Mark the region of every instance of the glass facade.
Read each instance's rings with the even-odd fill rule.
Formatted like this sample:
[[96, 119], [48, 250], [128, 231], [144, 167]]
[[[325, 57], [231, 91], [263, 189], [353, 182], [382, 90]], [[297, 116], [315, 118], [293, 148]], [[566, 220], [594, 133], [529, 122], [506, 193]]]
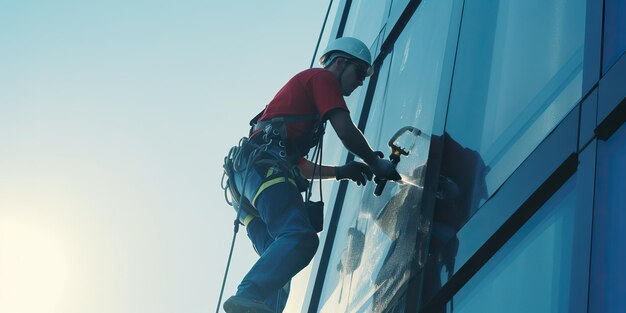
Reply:
[[[330, 37], [355, 36], [369, 45], [378, 72], [347, 100], [354, 120], [358, 122], [372, 147], [388, 156], [391, 146], [406, 153], [397, 166], [403, 182], [388, 182], [378, 197], [374, 181], [363, 187], [348, 183], [324, 185], [328, 229], [315, 261], [320, 270], [311, 276], [302, 312], [617, 312], [625, 308], [626, 273], [618, 266], [626, 261], [626, 254], [618, 248], [626, 226], [623, 186], [626, 134], [624, 113], [623, 85], [617, 77], [626, 77], [624, 62], [626, 0], [602, 0], [603, 11], [595, 0], [537, 0], [521, 1], [453, 0], [447, 1], [425, 0], [341, 0]], [[329, 127], [325, 138], [324, 163], [339, 164], [351, 159]]]

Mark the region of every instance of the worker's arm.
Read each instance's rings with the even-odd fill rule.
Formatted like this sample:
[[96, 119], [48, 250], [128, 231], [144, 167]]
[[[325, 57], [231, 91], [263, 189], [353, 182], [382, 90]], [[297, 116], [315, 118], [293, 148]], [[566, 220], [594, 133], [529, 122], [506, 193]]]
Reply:
[[320, 166], [315, 167], [316, 165], [308, 160], [304, 159], [302, 163], [299, 166], [300, 169], [303, 176], [310, 179], [313, 175], [313, 171], [315, 171], [315, 179], [319, 179], [321, 175], [321, 179], [331, 179], [336, 177], [336, 167], [332, 166], [321, 165], [321, 172], [320, 170]]
[[331, 179], [333, 178], [339, 180], [350, 179], [357, 183], [357, 185], [365, 185], [367, 181], [372, 179], [373, 173], [367, 165], [356, 161], [352, 161], [342, 166], [335, 166], [317, 165], [305, 159], [304, 160], [299, 167], [303, 176], [310, 179], [314, 175], [317, 180], [318, 178], [325, 179]]
[[343, 144], [348, 150], [362, 159], [368, 164], [376, 176], [383, 179], [399, 180], [400, 176], [395, 169], [395, 167], [390, 161], [382, 159], [373, 151], [363, 134], [354, 124], [348, 112], [343, 110], [336, 109], [328, 113], [328, 119]]

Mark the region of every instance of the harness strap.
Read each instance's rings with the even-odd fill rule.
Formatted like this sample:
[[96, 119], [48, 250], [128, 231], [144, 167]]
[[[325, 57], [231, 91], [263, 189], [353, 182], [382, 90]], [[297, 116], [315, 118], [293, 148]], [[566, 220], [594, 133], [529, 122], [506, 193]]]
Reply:
[[281, 116], [277, 116], [272, 118], [268, 120], [259, 121], [257, 120], [253, 125], [251, 120], [252, 131], [256, 131], [264, 128], [272, 124], [281, 123], [290, 123], [297, 122], [314, 121], [319, 120], [319, 114], [311, 114], [307, 115], [299, 115]]

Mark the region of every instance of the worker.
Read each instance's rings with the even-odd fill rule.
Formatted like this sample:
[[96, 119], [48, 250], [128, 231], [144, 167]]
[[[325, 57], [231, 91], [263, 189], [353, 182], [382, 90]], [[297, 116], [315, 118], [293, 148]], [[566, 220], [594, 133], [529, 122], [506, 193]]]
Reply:
[[[225, 301], [223, 308], [228, 313], [259, 313], [282, 312], [286, 303], [290, 279], [311, 262], [319, 244], [317, 230], [321, 229], [321, 207], [303, 198], [301, 193], [310, 188], [308, 179], [317, 178], [323, 179], [350, 180], [364, 186], [375, 174], [378, 179], [400, 180], [400, 176], [391, 162], [382, 158], [372, 149], [362, 133], [352, 121], [349, 110], [343, 97], [348, 96], [374, 73], [369, 48], [357, 38], [343, 37], [331, 42], [320, 58], [321, 68], [311, 68], [298, 73], [285, 84], [260, 114], [251, 123], [252, 128], [248, 136], [243, 138], [234, 153], [229, 153], [229, 160], [234, 163], [232, 174], [233, 191], [241, 196], [237, 210], [239, 219], [246, 226], [247, 234], [260, 257], [238, 286], [236, 294]], [[352, 161], [342, 166], [329, 166], [315, 163], [305, 157], [321, 140], [327, 120], [345, 147], [364, 161]], [[317, 211], [318, 218], [312, 218], [312, 211]]]

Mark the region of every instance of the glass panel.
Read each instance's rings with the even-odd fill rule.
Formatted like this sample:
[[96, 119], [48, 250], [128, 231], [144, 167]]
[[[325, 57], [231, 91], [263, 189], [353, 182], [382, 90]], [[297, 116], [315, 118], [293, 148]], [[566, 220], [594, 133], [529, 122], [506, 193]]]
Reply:
[[390, 18], [395, 16], [394, 20], [398, 18], [410, 2], [410, 0], [392, 0], [390, 11]]
[[396, 23], [400, 16], [403, 12], [408, 4], [409, 4], [410, 0], [392, 0], [391, 5], [389, 16], [387, 23], [388, 24], [387, 31], [388, 34], [391, 29]]
[[580, 244], [577, 232], [581, 222], [590, 223], [587, 213], [590, 208], [577, 205], [576, 176], [568, 180], [544, 205], [477, 273], [454, 297], [448, 306], [453, 306], [455, 313], [474, 312], [492, 312], [523, 313], [586, 312], [586, 293], [588, 262], [577, 262], [577, 260], [589, 260], [589, 246]]
[[553, 0], [505, 1], [466, 0], [460, 33], [459, 46], [446, 128], [447, 132], [463, 146], [479, 152], [488, 167], [483, 171], [476, 171], [476, 175], [485, 177], [487, 193], [490, 197], [522, 162], [566, 115], [581, 97], [585, 10], [586, 0]]
[[626, 32], [626, 0], [605, 0], [604, 37], [604, 43], [603, 72], [606, 73], [615, 62], [623, 55], [626, 50], [626, 36], [624, 35]]
[[[385, 24], [387, 19], [391, 0], [352, 0], [351, 5], [342, 36], [356, 37], [362, 41], [369, 47], [371, 47]], [[376, 55], [377, 51], [372, 51], [372, 58]]]
[[623, 311], [626, 306], [626, 271], [624, 267], [626, 263], [626, 251], [623, 247], [626, 234], [626, 194], [624, 190], [624, 175], [626, 168], [626, 125], [622, 125], [620, 129], [610, 137], [608, 141], [598, 143], [598, 155], [594, 221], [592, 269], [591, 281], [590, 312], [594, 313]]
[[425, 254], [414, 254], [416, 244], [425, 243], [430, 222], [421, 215], [421, 181], [430, 143], [430, 132], [433, 126], [435, 106], [438, 102], [440, 81], [451, 79], [442, 77], [446, 47], [452, 6], [450, 1], [428, 1], [423, 2], [396, 43], [393, 50], [382, 64], [366, 128], [365, 134], [374, 148], [389, 154], [388, 140], [403, 126], [418, 127], [424, 134], [407, 131], [395, 143], [409, 152], [398, 164], [399, 172], [404, 175], [405, 184], [388, 183], [380, 197], [373, 196], [375, 184], [370, 183], [364, 188], [350, 185], [346, 193], [344, 207], [340, 219], [320, 302], [321, 312], [379, 312], [401, 296], [398, 292], [410, 278], [412, 267], [423, 265]]

